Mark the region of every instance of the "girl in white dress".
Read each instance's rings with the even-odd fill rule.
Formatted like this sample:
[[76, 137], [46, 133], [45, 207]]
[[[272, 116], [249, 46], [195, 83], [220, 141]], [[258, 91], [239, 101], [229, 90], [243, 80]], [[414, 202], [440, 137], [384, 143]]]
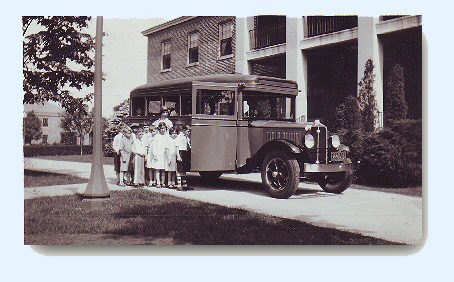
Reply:
[[156, 186], [156, 183], [155, 170], [152, 166], [153, 158], [153, 149], [154, 137], [156, 136], [157, 132], [157, 131], [156, 127], [152, 126], [151, 126], [150, 130], [150, 134], [146, 140], [145, 139], [147, 151], [146, 160], [146, 169], [148, 170], [149, 180], [150, 186]]
[[172, 128], [169, 131], [169, 135], [167, 143], [166, 141], [165, 168], [166, 173], [167, 171], [167, 176], [169, 188], [173, 188], [175, 187], [176, 177], [176, 170], [177, 156], [179, 151], [177, 141], [176, 143], [176, 138], [178, 133], [176, 129]]
[[156, 186], [157, 188], [161, 188], [163, 184], [164, 173], [165, 165], [165, 158], [166, 142], [168, 141], [167, 128], [166, 124], [164, 122], [160, 122], [157, 127], [159, 133], [155, 136], [153, 141], [152, 148], [153, 153], [152, 168], [155, 169], [155, 178], [157, 183]]
[[143, 135], [144, 133], [142, 128], [139, 128], [136, 133], [136, 139], [134, 142], [132, 151], [134, 154], [134, 186], [141, 186], [145, 185], [145, 179], [144, 162], [146, 153], [144, 141], [143, 143]]

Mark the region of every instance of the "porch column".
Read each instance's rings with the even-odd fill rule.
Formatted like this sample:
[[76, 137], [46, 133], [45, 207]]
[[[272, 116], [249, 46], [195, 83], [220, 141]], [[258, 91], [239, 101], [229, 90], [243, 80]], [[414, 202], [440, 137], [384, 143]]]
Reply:
[[299, 93], [296, 99], [296, 118], [300, 121], [307, 121], [307, 61], [300, 47], [300, 43], [304, 37], [304, 32], [303, 17], [298, 17], [296, 18], [287, 18], [286, 21], [286, 79], [297, 81]]
[[235, 58], [235, 72], [248, 75], [250, 72], [249, 64], [246, 57], [246, 53], [250, 50], [248, 22], [248, 18], [240, 18], [236, 17], [236, 40], [235, 47], [236, 45]]
[[[376, 124], [377, 127], [383, 127], [383, 47], [377, 36], [375, 23], [378, 20], [371, 17], [358, 17], [358, 84], [364, 75], [365, 65], [368, 59], [372, 59], [375, 67], [374, 70], [375, 77], [374, 88], [376, 95], [377, 106], [379, 114]], [[359, 86], [357, 86], [358, 92], [359, 95]]]

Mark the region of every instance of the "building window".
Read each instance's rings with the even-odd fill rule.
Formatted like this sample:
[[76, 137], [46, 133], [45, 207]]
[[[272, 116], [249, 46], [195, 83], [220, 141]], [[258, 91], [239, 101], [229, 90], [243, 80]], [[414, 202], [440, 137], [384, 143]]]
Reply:
[[220, 57], [228, 55], [233, 54], [232, 47], [232, 23], [230, 20], [229, 22], [221, 23], [219, 27], [220, 48]]
[[44, 127], [48, 127], [48, 118], [43, 118], [42, 122], [42, 126]]
[[198, 54], [199, 37], [199, 33], [198, 32], [194, 32], [188, 35], [188, 58], [189, 64], [195, 63], [199, 61]]
[[171, 66], [171, 55], [170, 50], [171, 42], [170, 40], [168, 41], [162, 42], [162, 70], [170, 70]]
[[42, 135], [42, 144], [47, 144], [48, 142], [48, 135]]

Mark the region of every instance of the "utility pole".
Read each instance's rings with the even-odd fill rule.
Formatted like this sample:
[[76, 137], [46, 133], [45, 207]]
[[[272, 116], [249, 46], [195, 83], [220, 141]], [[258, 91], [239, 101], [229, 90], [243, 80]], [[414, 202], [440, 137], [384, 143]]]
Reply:
[[95, 45], [95, 63], [94, 86], [94, 123], [93, 146], [92, 165], [90, 178], [86, 189], [84, 193], [84, 198], [82, 202], [83, 207], [87, 209], [96, 209], [104, 207], [111, 204], [110, 196], [110, 192], [107, 186], [104, 173], [102, 157], [103, 152], [102, 147], [102, 48], [103, 26], [103, 17], [98, 15], [97, 19]]

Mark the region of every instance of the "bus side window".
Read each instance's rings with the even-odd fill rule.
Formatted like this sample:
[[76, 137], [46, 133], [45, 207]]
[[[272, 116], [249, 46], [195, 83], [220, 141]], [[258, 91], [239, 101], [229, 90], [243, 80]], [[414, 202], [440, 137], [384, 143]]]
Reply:
[[235, 91], [212, 90], [204, 89], [199, 89], [197, 92], [197, 114], [214, 115], [227, 115], [234, 116], [234, 107]]
[[181, 97], [181, 115], [191, 115], [192, 113], [192, 96], [189, 92], [189, 94], [182, 94]]
[[164, 106], [168, 108], [169, 110], [169, 115], [172, 116], [178, 116], [180, 111], [179, 95], [171, 95], [167, 96], [164, 96]]
[[132, 98], [132, 110], [133, 116], [144, 116], [145, 114], [145, 97], [134, 97], [136, 98]]
[[154, 115], [158, 115], [160, 114], [161, 106], [161, 96], [149, 96], [148, 99], [148, 115], [150, 116]]

